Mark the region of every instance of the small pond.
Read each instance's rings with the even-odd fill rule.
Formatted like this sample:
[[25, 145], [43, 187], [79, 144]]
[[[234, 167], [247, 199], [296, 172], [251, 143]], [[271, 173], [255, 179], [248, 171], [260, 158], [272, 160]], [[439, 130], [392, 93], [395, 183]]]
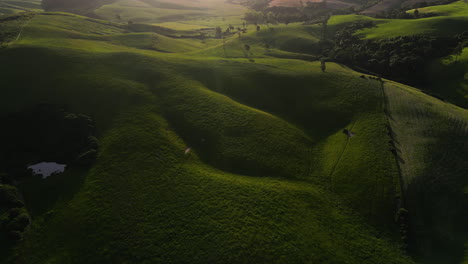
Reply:
[[33, 165], [27, 167], [27, 168], [32, 170], [34, 175], [42, 175], [43, 180], [44, 179], [52, 175], [53, 174], [60, 173], [64, 172], [67, 165], [53, 162], [44, 162]]

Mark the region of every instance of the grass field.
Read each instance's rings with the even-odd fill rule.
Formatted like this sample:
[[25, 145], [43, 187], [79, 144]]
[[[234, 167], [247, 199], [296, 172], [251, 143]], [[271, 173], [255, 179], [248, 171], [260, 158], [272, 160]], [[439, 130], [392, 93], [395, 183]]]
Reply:
[[[186, 0], [181, 0], [168, 2], [164, 2], [156, 0], [143, 1], [135, 0], [119, 0], [111, 4], [100, 7], [94, 12], [99, 16], [108, 20], [125, 23], [129, 20], [140, 23], [142, 22], [151, 24], [158, 23], [178, 29], [194, 29], [194, 25], [198, 25], [202, 28], [221, 26], [226, 27], [230, 24], [242, 24], [241, 18], [247, 10], [242, 5], [230, 4], [222, 0], [208, 0], [197, 2]], [[169, 25], [165, 22], [173, 22]]]
[[[390, 179], [398, 174], [384, 166], [376, 166], [362, 173], [355, 167], [353, 183], [345, 175], [357, 158], [363, 167], [368, 163], [394, 164], [391, 154], [384, 145], [368, 145], [373, 140], [385, 137], [378, 86], [360, 78], [355, 73], [330, 62], [327, 73], [321, 73], [319, 63], [260, 57], [253, 63], [244, 58], [223, 60], [195, 55], [171, 54], [139, 49], [126, 41], [115, 44], [106, 40], [125, 35], [120, 28], [75, 16], [55, 15], [37, 15], [26, 25], [20, 38], [1, 53], [6, 86], [2, 92], [2, 113], [36, 103], [57, 103], [77, 112], [93, 116], [103, 145], [97, 164], [87, 172], [73, 171], [61, 176], [77, 178], [61, 191], [59, 179], [47, 179], [40, 190], [57, 189], [57, 193], [50, 193], [47, 199], [40, 199], [41, 192], [33, 187], [34, 179], [21, 185], [26, 201], [33, 215], [33, 225], [24, 238], [9, 256], [19, 262], [34, 263], [103, 262], [204, 262], [243, 262], [247, 260], [296, 263], [311, 262], [328, 262], [375, 263], [384, 259], [394, 263], [411, 263], [400, 251], [395, 238], [395, 228], [384, 215], [393, 215], [393, 192], [383, 193], [378, 189], [394, 188], [394, 184], [375, 177], [376, 173]], [[348, 143], [341, 130], [352, 125], [359, 135]], [[379, 193], [373, 203], [366, 203], [373, 194], [363, 191], [369, 187]], [[321, 160], [321, 153], [328, 155], [339, 159]], [[190, 155], [183, 155], [186, 147], [192, 147]], [[354, 186], [361, 186], [362, 191], [354, 193]], [[129, 34], [128, 39], [139, 39], [137, 35]], [[30, 78], [19, 78], [27, 71]], [[22, 61], [33, 57], [26, 66]], [[346, 207], [355, 208], [359, 215]], [[295, 109], [290, 105], [297, 101]]]
[[40, 0], [1, 0], [0, 3], [0, 16], [14, 14], [22, 12], [29, 11], [37, 12], [42, 11], [41, 2]]
[[[428, 80], [430, 91], [459, 105], [466, 108], [468, 107], [468, 48], [465, 48], [460, 56], [453, 55], [435, 61], [427, 67], [428, 75]], [[447, 87], [453, 87], [453, 89], [447, 89]]]
[[[320, 71], [320, 63], [289, 58], [315, 55], [321, 30], [316, 26], [274, 26], [227, 39], [224, 46], [222, 40], [199, 40], [170, 37], [153, 32], [132, 32], [115, 21], [109, 22], [61, 13], [40, 13], [22, 26], [21, 34], [10, 42], [8, 48], [0, 50], [2, 79], [1, 113], [13, 112], [30, 105], [48, 103], [62, 105], [70, 111], [91, 116], [96, 123], [101, 149], [96, 164], [88, 170], [72, 168], [66, 173], [43, 180], [29, 179], [20, 184], [28, 209], [34, 219], [22, 242], [1, 248], [0, 260], [9, 263], [344, 263], [414, 263], [402, 250], [397, 227], [393, 219], [400, 194], [400, 172], [408, 195], [429, 195], [433, 201], [441, 197], [435, 191], [416, 188], [414, 182], [422, 181], [421, 186], [446, 173], [458, 183], [464, 171], [443, 170], [446, 159], [461, 167], [466, 151], [460, 143], [466, 132], [467, 112], [399, 84], [386, 82], [384, 92], [380, 83], [335, 63], [328, 63], [326, 72]], [[172, 27], [179, 30], [189, 30], [200, 26], [219, 25], [219, 17], [234, 18], [238, 9], [203, 23], [201, 18], [213, 17], [213, 10], [195, 9], [181, 0], [170, 7], [175, 16], [180, 15], [198, 22], [184, 28], [185, 20], [157, 16], [157, 12], [169, 8], [154, 2], [147, 23], [175, 23]], [[117, 12], [124, 19], [137, 19], [148, 2], [120, 1], [96, 10], [97, 15], [114, 19]], [[397, 133], [404, 163], [397, 164], [388, 143], [391, 138], [387, 129], [389, 122]], [[437, 207], [420, 209], [424, 216], [431, 213], [440, 218], [442, 208], [460, 195], [439, 200]], [[429, 225], [440, 229], [433, 237], [423, 236], [423, 243], [429, 243], [447, 230], [447, 219]], [[450, 253], [459, 261], [461, 237], [455, 236]], [[350, 128], [357, 135], [348, 139], [343, 131]], [[385, 101], [389, 105], [393, 119], [385, 115]], [[422, 202], [416, 199], [414, 204], [408, 204], [410, 212]], [[456, 150], [438, 150], [448, 143]], [[462, 211], [454, 205], [452, 218]], [[424, 114], [428, 107], [433, 110], [434, 114]], [[439, 130], [433, 122], [445, 124]], [[426, 153], [442, 153], [441, 162], [438, 156]], [[420, 224], [421, 218], [414, 218], [414, 224]], [[426, 164], [426, 156], [435, 162]], [[193, 17], [183, 12], [197, 12]], [[252, 46], [247, 53], [245, 44]]]
[[[377, 19], [359, 15], [354, 15], [332, 16], [328, 25], [336, 27], [343, 24], [353, 22], [364, 20], [369, 20], [374, 21], [377, 25], [376, 27], [363, 29], [356, 32], [356, 35], [369, 39], [387, 38], [399, 36], [422, 34], [441, 36], [448, 36], [463, 33], [468, 27], [468, 18], [465, 13], [468, 13], [468, 4], [462, 0], [447, 5], [435, 6], [419, 9], [422, 12], [430, 12], [439, 14], [436, 16], [427, 18], [411, 19]], [[410, 10], [407, 12], [414, 12], [414, 10]]]
[[445, 103], [437, 99], [428, 97], [424, 94], [411, 88], [399, 87], [394, 84], [387, 84], [385, 89], [388, 96], [390, 117], [402, 172], [406, 206], [409, 210], [410, 218], [411, 236], [414, 241], [411, 250], [418, 253], [418, 260], [424, 263], [461, 263], [464, 258], [464, 247], [467, 242], [466, 216], [463, 212], [468, 205], [468, 201], [465, 190], [468, 185], [466, 177], [468, 170], [465, 158], [467, 154], [468, 146], [466, 140], [468, 133], [468, 112], [464, 110]]

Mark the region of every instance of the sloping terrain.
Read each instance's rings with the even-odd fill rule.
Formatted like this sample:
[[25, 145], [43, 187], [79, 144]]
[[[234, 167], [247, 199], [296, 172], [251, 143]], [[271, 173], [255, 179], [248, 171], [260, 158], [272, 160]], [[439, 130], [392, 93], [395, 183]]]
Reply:
[[466, 161], [468, 147], [466, 139], [468, 135], [468, 112], [464, 110], [445, 103], [437, 99], [428, 97], [419, 91], [406, 87], [400, 87], [391, 83], [384, 86], [388, 101], [390, 122], [400, 165], [405, 196], [405, 207], [409, 210], [410, 230], [409, 238], [413, 240], [411, 250], [418, 253], [419, 260], [423, 263], [461, 263], [464, 257], [464, 248], [467, 241], [468, 228], [466, 228], [468, 199], [465, 191], [468, 185], [468, 168]]
[[[376, 27], [362, 29], [356, 32], [357, 35], [367, 39], [389, 38], [399, 36], [406, 36], [422, 34], [437, 36], [449, 36], [459, 34], [465, 32], [468, 27], [468, 18], [466, 14], [468, 11], [468, 4], [463, 1], [458, 1], [447, 5], [435, 6], [418, 9], [423, 13], [435, 13], [437, 16], [415, 19], [376, 19], [361, 15], [346, 15], [334, 16], [330, 18], [329, 25], [335, 27], [348, 23], [360, 21], [364, 20], [368, 21], [372, 21], [376, 23]], [[410, 10], [407, 12], [411, 13], [415, 10]]]
[[148, 0], [144, 1], [136, 0], [119, 0], [99, 8], [93, 12], [98, 16], [113, 21], [127, 23], [127, 21], [131, 21], [139, 23], [143, 22], [150, 24], [168, 22], [176, 22], [183, 25], [186, 20], [188, 25], [200, 25], [200, 28], [222, 26], [241, 22], [241, 18], [246, 10], [244, 6], [227, 3], [223, 0], [208, 0], [197, 2], [187, 0], [171, 1]]
[[[100, 7], [95, 13], [115, 20], [111, 22], [62, 13], [43, 13], [35, 15], [5, 49], [0, 49], [2, 80], [0, 113], [9, 113], [41, 103], [58, 105], [93, 118], [101, 145], [96, 163], [88, 169], [70, 167], [65, 173], [42, 180], [35, 178], [26, 179], [19, 184], [33, 221], [21, 242], [2, 247], [1, 260], [7, 263], [374, 263], [414, 263], [404, 252], [395, 215], [402, 204], [408, 208], [410, 219], [409, 250], [420, 259], [443, 263], [448, 253], [453, 261], [463, 260], [465, 192], [467, 111], [400, 84], [365, 76], [336, 63], [326, 63], [326, 71], [322, 72], [320, 63], [292, 58], [315, 59], [320, 35], [320, 27], [298, 25], [262, 27], [258, 32], [251, 26], [246, 34], [230, 36], [226, 41], [215, 39], [183, 39], [152, 32], [133, 32], [117, 20], [140, 18], [142, 10], [157, 12], [170, 8], [175, 15], [211, 16], [213, 11], [189, 5], [182, 0], [167, 6], [158, 1], [121, 1]], [[151, 13], [146, 22], [166, 22], [174, 18], [156, 17]], [[449, 239], [449, 248], [437, 247], [440, 239]], [[427, 201], [438, 206], [424, 206]]]
[[[329, 23], [331, 30], [335, 32], [340, 29], [355, 22], [373, 22], [375, 26], [358, 30], [353, 34], [364, 41], [369, 40], [376, 42], [393, 38], [395, 47], [405, 45], [412, 48], [412, 53], [415, 54], [423, 50], [416, 45], [399, 43], [398, 38], [403, 39], [403, 36], [413, 37], [416, 35], [437, 39], [441, 43], [445, 43], [445, 47], [449, 45], [449, 39], [455, 39], [455, 44], [457, 43], [456, 36], [458, 36], [460, 48], [459, 53], [445, 54], [443, 58], [433, 58], [422, 64], [417, 65], [422, 71], [423, 80], [420, 81], [420, 87], [429, 93], [465, 108], [468, 106], [468, 95], [466, 87], [468, 68], [466, 45], [466, 30], [468, 27], [468, 4], [463, 1], [459, 1], [446, 5], [434, 6], [418, 9], [422, 13], [430, 13], [436, 16], [416, 19], [376, 19], [361, 15], [354, 15], [334, 16], [330, 18]], [[415, 10], [410, 10], [406, 12], [412, 13]], [[433, 45], [438, 45], [435, 41]]]
[[[323, 1], [319, 0], [310, 1], [292, 0], [274, 0], [270, 2], [270, 6], [296, 7], [298, 8], [302, 7], [308, 3], [308, 2], [315, 3], [320, 3]], [[352, 1], [329, 0], [328, 0], [326, 1], [325, 1], [328, 8], [335, 9], [343, 9], [352, 7], [356, 8], [360, 6], [360, 5], [357, 1], [353, 3]]]
[[[10, 112], [38, 102], [65, 105], [74, 111], [93, 116], [103, 145], [97, 162], [88, 172], [71, 171], [64, 177], [78, 177], [72, 194], [65, 195], [58, 190], [42, 203], [38, 202], [42, 193], [35, 191], [27, 181], [21, 184], [26, 202], [33, 214], [33, 223], [22, 242], [12, 249], [10, 261], [23, 263], [112, 262], [140, 263], [144, 261], [173, 262], [242, 262], [246, 261], [299, 263], [308, 262], [330, 262], [375, 263], [384, 259], [394, 263], [410, 263], [387, 238], [377, 238], [375, 226], [392, 238], [395, 231], [389, 217], [393, 214], [394, 179], [397, 170], [388, 170], [395, 163], [383, 140], [381, 145], [369, 143], [386, 135], [381, 106], [381, 93], [378, 87], [346, 69], [330, 63], [328, 73], [321, 73], [318, 64], [291, 60], [260, 59], [255, 64], [244, 60], [223, 61], [140, 50], [95, 39], [80, 39], [72, 32], [74, 20], [61, 20], [49, 15], [38, 15], [26, 26], [20, 39], [1, 53], [5, 76], [1, 112]], [[79, 32], [83, 35], [119, 33], [112, 27], [101, 28], [102, 24], [83, 20]], [[341, 130], [352, 126], [360, 135], [348, 140]], [[49, 38], [34, 37], [40, 28], [51, 33]], [[293, 109], [286, 99], [303, 100]], [[359, 183], [363, 192], [356, 192], [352, 185]], [[320, 154], [325, 152], [331, 159], [321, 160]], [[347, 179], [353, 165], [353, 183]], [[382, 165], [361, 170], [371, 163]], [[360, 215], [353, 213], [346, 206], [356, 208]], [[311, 104], [306, 98], [316, 98], [317, 103]], [[375, 203], [365, 203], [371, 197], [376, 197]], [[188, 155], [183, 154], [187, 146], [192, 148]], [[32, 57], [34, 61], [24, 64], [24, 59]], [[31, 78], [19, 78], [27, 71]], [[46, 180], [38, 186], [48, 189]], [[375, 187], [378, 194], [365, 191]], [[390, 181], [383, 181], [374, 175], [380, 175]], [[58, 184], [56, 178], [49, 184]]]
[[31, 11], [41, 11], [42, 9], [40, 0], [1, 0], [0, 3], [0, 16], [3, 15], [15, 14], [16, 13]]

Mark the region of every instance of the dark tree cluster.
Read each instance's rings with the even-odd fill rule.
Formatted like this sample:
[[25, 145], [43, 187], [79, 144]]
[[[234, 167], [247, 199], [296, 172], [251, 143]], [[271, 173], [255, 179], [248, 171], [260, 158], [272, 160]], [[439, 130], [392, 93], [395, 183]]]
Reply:
[[339, 15], [355, 13], [354, 8], [334, 9], [327, 8], [326, 2], [315, 3], [311, 2], [308, 2], [301, 7], [290, 7], [278, 6], [268, 7], [268, 5], [260, 9], [259, 8], [253, 9], [245, 14], [244, 19], [250, 24], [275, 24], [280, 23], [287, 24], [295, 22], [304, 22], [307, 24], [314, 24], [321, 23], [325, 17], [332, 15]]
[[67, 164], [87, 164], [91, 162], [95, 159], [98, 148], [98, 141], [94, 135], [95, 133], [93, 122], [89, 117], [83, 115], [66, 112], [56, 106], [50, 105], [39, 105], [22, 111], [2, 116], [0, 116], [0, 121], [4, 127], [0, 131], [0, 171], [7, 172], [11, 177], [22, 176], [27, 165], [45, 161], [52, 161]]
[[25, 210], [23, 202], [20, 200], [18, 190], [13, 186], [4, 184], [0, 184], [0, 234], [9, 238], [16, 241], [22, 239], [22, 234], [27, 227], [29, 226], [30, 222], [30, 218], [26, 210]]
[[392, 9], [387, 11], [383, 11], [379, 13], [377, 13], [374, 17], [378, 18], [389, 19], [414, 19], [432, 17], [438, 15], [435, 13], [421, 13], [417, 8], [415, 11], [411, 12], [405, 12], [409, 9], [403, 8], [395, 8], [397, 9]]
[[413, 85], [423, 85], [425, 77], [425, 65], [434, 59], [446, 56], [455, 53], [460, 43], [465, 43], [468, 38], [468, 33], [463, 34], [451, 37], [440, 37], [424, 35], [402, 36], [387, 39], [371, 40], [361, 39], [354, 34], [357, 30], [368, 27], [374, 26], [373, 22], [358, 22], [349, 25], [336, 32], [334, 39], [335, 43], [332, 56], [338, 61], [349, 65], [353, 65], [398, 81]]
[[243, 4], [253, 10], [254, 10], [258, 11], [263, 10], [268, 7], [270, 3], [273, 0], [248, 0], [244, 2], [243, 3]]
[[435, 1], [425, 2], [426, 1], [415, 3], [407, 8], [407, 10], [412, 9], [422, 8], [424, 7], [440, 5], [446, 5], [457, 1], [459, 0], [437, 0], [439, 1]]

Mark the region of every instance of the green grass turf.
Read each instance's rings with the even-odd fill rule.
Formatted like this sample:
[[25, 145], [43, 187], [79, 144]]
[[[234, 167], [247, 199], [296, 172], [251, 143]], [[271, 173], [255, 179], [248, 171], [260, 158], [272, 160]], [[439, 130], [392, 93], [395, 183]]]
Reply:
[[[301, 166], [290, 157], [292, 164], [274, 158], [289, 155], [280, 149], [283, 140], [287, 147], [300, 147], [306, 137], [298, 129], [271, 115], [239, 104], [226, 97], [176, 77], [165, 60], [134, 54], [86, 53], [56, 49], [37, 49], [19, 46], [3, 52], [1, 57], [6, 59], [35, 54], [37, 63], [21, 69], [30, 72], [54, 71], [60, 74], [60, 78], [44, 77], [32, 87], [29, 80], [15, 80], [17, 67], [12, 63], [7, 71], [16, 88], [12, 93], [26, 95], [35, 101], [60, 102], [94, 117], [101, 132], [102, 151], [96, 164], [87, 175], [78, 192], [52, 207], [53, 211], [35, 216], [34, 224], [16, 251], [20, 260], [31, 263], [54, 262], [121, 262], [188, 261], [192, 262], [219, 261], [241, 262], [248, 260], [287, 262], [337, 262], [374, 263], [382, 258], [395, 263], [408, 262], [389, 243], [371, 236], [374, 231], [342, 206], [336, 197], [309, 183], [288, 181], [273, 172], [269, 174], [275, 177], [241, 176], [207, 166], [196, 157], [203, 154], [203, 147], [194, 147], [192, 155], [184, 156], [183, 152], [187, 145], [174, 131], [186, 137], [187, 130], [181, 131], [171, 115], [182, 107], [192, 107], [190, 122], [194, 122], [193, 134], [197, 133], [196, 127], [211, 127], [210, 123], [235, 130], [244, 127], [243, 123], [252, 117], [257, 126], [243, 138], [226, 132], [220, 140], [220, 155], [237, 155], [241, 159], [254, 161], [252, 168], [261, 168], [262, 162], [282, 161], [276, 167], [290, 173]], [[107, 71], [128, 79], [127, 89], [119, 88], [117, 79], [104, 77]], [[270, 129], [273, 125], [279, 134], [263, 134], [264, 139], [254, 140], [259, 129]], [[67, 70], [62, 60], [83, 69], [78, 77], [75, 70]], [[235, 153], [224, 153], [222, 148], [230, 142], [239, 144], [238, 148], [230, 148]], [[185, 66], [195, 67], [200, 61], [181, 60]], [[15, 97], [11, 94], [3, 99], [3, 107]], [[259, 152], [243, 153], [241, 149], [252, 150], [254, 143]], [[119, 104], [119, 94], [126, 94], [126, 103]], [[96, 57], [100, 60], [100, 65], [90, 64]], [[47, 69], [40, 62], [46, 60], [50, 62]], [[169, 72], [162, 71], [159, 65], [165, 65]], [[176, 102], [186, 101], [186, 104], [175, 105], [172, 100]], [[265, 159], [263, 155], [270, 155], [271, 159]], [[169, 124], [161, 117], [168, 117]], [[33, 94], [40, 91], [41, 96]]]
[[5, 15], [13, 14], [28, 11], [33, 12], [37, 12], [42, 11], [41, 1], [39, 0], [0, 0], [0, 16]]
[[[120, 0], [111, 4], [100, 7], [94, 12], [99, 16], [106, 19], [126, 23], [130, 20], [135, 22], [154, 23], [189, 21], [195, 20], [194, 24], [199, 24], [205, 27], [212, 27], [233, 24], [240, 24], [240, 18], [246, 12], [246, 8], [240, 5], [226, 3], [224, 0], [207, 0], [196, 3], [187, 0], [171, 1], [172, 5], [161, 5], [161, 1], [153, 0], [146, 1]], [[120, 15], [120, 20], [115, 16]], [[180, 28], [180, 24], [177, 26]]]
[[[301, 56], [305, 58], [310, 57], [310, 60], [315, 60], [319, 50], [318, 44], [320, 36], [320, 28], [316, 26], [303, 26], [298, 23], [294, 23], [287, 26], [283, 25], [269, 25], [271, 26], [261, 25], [260, 32], [253, 26], [247, 26], [247, 34], [241, 34], [241, 37], [234, 35], [226, 39], [225, 43], [221, 40], [214, 42], [208, 47], [199, 51], [193, 52], [194, 55], [198, 55], [214, 57], [237, 58], [262, 58], [269, 57], [300, 58]], [[249, 45], [251, 49], [247, 52], [245, 45]]]
[[416, 255], [416, 259], [422, 263], [460, 263], [467, 260], [464, 254], [464, 246], [467, 242], [466, 216], [463, 212], [468, 205], [468, 199], [465, 191], [468, 185], [466, 177], [468, 170], [466, 163], [468, 127], [468, 111], [443, 102], [437, 99], [429, 97], [421, 92], [408, 87], [399, 86], [393, 83], [388, 83], [384, 87], [389, 100], [389, 111], [401, 168], [404, 189], [405, 207], [409, 209], [411, 231], [409, 235], [413, 241], [411, 251]]
[[[21, 185], [33, 222], [23, 241], [2, 258], [21, 263], [163, 263], [170, 262], [211, 263], [223, 262], [306, 263], [412, 263], [399, 249], [392, 217], [395, 209], [398, 175], [396, 165], [388, 146], [383, 109], [383, 94], [378, 82], [359, 78], [359, 74], [336, 64], [327, 63], [327, 72], [321, 73], [319, 63], [271, 57], [261, 46], [263, 41], [283, 38], [271, 47], [276, 53], [302, 52], [308, 44], [316, 41], [317, 28], [293, 25], [247, 33], [238, 41], [236, 36], [227, 41], [233, 50], [245, 43], [252, 44], [254, 63], [245, 59], [241, 50], [233, 59], [222, 58], [222, 41], [196, 44], [186, 47], [174, 39], [165, 39], [167, 50], [160, 52], [148, 50], [156, 34], [129, 34], [115, 24], [63, 14], [52, 13], [35, 16], [24, 28], [20, 38], [1, 52], [0, 70], [4, 75], [0, 111], [9, 112], [38, 103], [64, 104], [70, 111], [90, 115], [96, 122], [102, 147], [97, 163], [87, 172], [72, 170], [61, 177], [77, 177], [72, 181], [61, 182], [60, 178], [51, 178], [38, 185], [33, 178]], [[357, 135], [348, 140], [342, 132], [343, 128], [351, 128]], [[183, 155], [187, 147], [193, 148], [189, 155]], [[464, 114], [454, 113], [457, 118], [465, 119]], [[51, 193], [42, 197], [41, 190]], [[287, 40], [296, 37], [301, 41]]]
[[16, 14], [7, 15], [0, 17], [3, 21], [0, 24], [0, 47], [2, 48], [7, 47], [10, 42], [18, 39], [24, 27], [30, 20], [34, 15], [34, 13], [24, 12]]
[[447, 5], [429, 7], [426, 9], [420, 9], [424, 12], [434, 12], [440, 15], [434, 17], [415, 19], [376, 19], [360, 15], [343, 15], [331, 17], [329, 25], [336, 28], [347, 23], [355, 22], [365, 20], [369, 20], [374, 21], [377, 25], [376, 27], [359, 30], [355, 34], [364, 38], [370, 39], [387, 38], [400, 36], [422, 34], [442, 36], [450, 36], [462, 33], [468, 28], [468, 18], [465, 13], [468, 13], [468, 4], [461, 0]]
[[[446, 5], [439, 5], [420, 8], [417, 10], [421, 13], [434, 13], [440, 16], [466, 16], [468, 9], [467, 3], [463, 1], [456, 1], [456, 2]], [[414, 13], [414, 9], [406, 12], [413, 13]]]
[[[439, 96], [465, 108], [468, 108], [468, 48], [465, 48], [460, 56], [452, 55], [435, 61], [427, 67], [429, 88], [431, 92], [439, 95]], [[454, 87], [449, 90], [448, 87]]]
[[[74, 16], [66, 19], [56, 15], [37, 15], [26, 27], [20, 39], [1, 52], [4, 88], [2, 92], [1, 111], [6, 112], [37, 103], [54, 103], [67, 106], [69, 110], [89, 115], [96, 121], [102, 145], [97, 164], [85, 175], [71, 171], [61, 176], [78, 177], [66, 187], [57, 179], [47, 179], [39, 189], [32, 188], [36, 183], [32, 180], [21, 185], [29, 208], [33, 215], [33, 225], [11, 256], [27, 263], [108, 262], [220, 262], [256, 261], [297, 263], [310, 262], [328, 262], [375, 263], [383, 260], [398, 263], [411, 262], [397, 250], [397, 242], [388, 242], [385, 237], [392, 237], [392, 229], [387, 226], [389, 218], [381, 222], [380, 217], [394, 211], [391, 196], [378, 208], [372, 204], [362, 204], [368, 193], [353, 193], [351, 184], [376, 188], [394, 188], [369, 174], [387, 174], [379, 165], [361, 175], [354, 174], [356, 181], [351, 183], [344, 177], [352, 160], [361, 157], [362, 167], [368, 162], [394, 164], [388, 150], [377, 145], [369, 149], [367, 141], [381, 138], [381, 99], [378, 87], [341, 66], [329, 63], [327, 73], [321, 73], [318, 63], [272, 58], [258, 59], [255, 64], [241, 58], [231, 60], [155, 52], [110, 43], [104, 39], [122, 35], [118, 27]], [[328, 180], [329, 174], [320, 172], [322, 148], [335, 157], [345, 153], [333, 173], [333, 189]], [[344, 149], [341, 130], [354, 121], [360, 135]], [[57, 190], [42, 199], [40, 190]], [[359, 215], [352, 212], [347, 206], [367, 212]], [[187, 146], [192, 147], [191, 155], [182, 154]], [[377, 239], [376, 227], [386, 234]], [[21, 78], [27, 72], [29, 78]]]

